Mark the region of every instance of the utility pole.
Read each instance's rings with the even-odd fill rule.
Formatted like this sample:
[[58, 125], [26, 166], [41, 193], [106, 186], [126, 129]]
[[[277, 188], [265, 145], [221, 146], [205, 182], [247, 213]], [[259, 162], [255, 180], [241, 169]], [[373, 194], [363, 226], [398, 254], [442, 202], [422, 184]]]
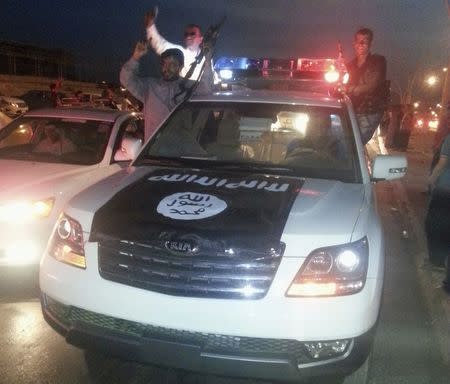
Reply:
[[[442, 117], [446, 117], [447, 113], [449, 96], [449, 87], [448, 74], [450, 70], [450, 57], [446, 68], [442, 69], [445, 73], [443, 86], [441, 98], [441, 111], [440, 115], [442, 115]], [[448, 13], [449, 19], [450, 17], [450, 0], [444, 0], [444, 5], [446, 6]]]
[[422, 77], [423, 71], [421, 67], [417, 66], [411, 78], [408, 79], [406, 89], [403, 95], [402, 96], [402, 101], [403, 99], [405, 104], [410, 104], [412, 103], [413, 93], [416, 81], [418, 77]]
[[450, 68], [450, 62], [449, 60], [448, 66], [442, 70], [445, 72], [442, 90], [441, 99], [441, 108], [440, 115], [442, 115], [446, 114], [449, 97], [449, 86], [448, 75]]

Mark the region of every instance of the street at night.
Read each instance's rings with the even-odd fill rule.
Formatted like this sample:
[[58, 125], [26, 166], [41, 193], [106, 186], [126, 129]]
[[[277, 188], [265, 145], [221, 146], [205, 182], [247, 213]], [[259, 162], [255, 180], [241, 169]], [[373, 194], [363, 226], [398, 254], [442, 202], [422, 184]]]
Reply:
[[154, 2], [135, 0], [132, 4], [116, 0], [71, 2], [44, 0], [36, 3], [5, 0], [0, 33], [0, 384], [253, 384], [274, 383], [345, 384], [448, 384], [450, 375], [450, 0], [348, 0], [344, 1], [268, 0], [202, 0]]

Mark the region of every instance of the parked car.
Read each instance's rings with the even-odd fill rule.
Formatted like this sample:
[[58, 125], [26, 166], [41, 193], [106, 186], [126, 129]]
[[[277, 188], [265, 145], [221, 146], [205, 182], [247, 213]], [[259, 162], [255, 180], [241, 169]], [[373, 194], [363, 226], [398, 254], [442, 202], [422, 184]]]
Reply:
[[0, 199], [0, 267], [37, 267], [52, 229], [65, 203], [73, 196], [91, 184], [124, 168], [135, 154], [137, 148], [130, 145], [123, 151], [122, 142], [124, 137], [128, 138], [130, 129], [134, 133], [143, 129], [142, 119], [140, 115], [115, 111], [77, 110], [69, 109], [45, 109], [30, 112], [14, 120], [0, 131], [0, 160], [1, 176]]
[[59, 106], [61, 107], [78, 108], [83, 106], [81, 100], [78, 98], [74, 96], [68, 96], [62, 95], [61, 99], [60, 97]]
[[16, 117], [28, 111], [28, 106], [25, 101], [16, 97], [12, 97], [3, 95], [0, 95], [0, 111], [10, 117]]
[[43, 90], [30, 90], [20, 96], [20, 98], [24, 100], [27, 104], [30, 110], [42, 108], [49, 108], [53, 107], [53, 103], [51, 97], [51, 92]]
[[43, 313], [47, 322], [69, 342], [85, 349], [89, 370], [105, 373], [108, 356], [224, 375], [251, 377], [283, 381], [325, 375], [348, 375], [346, 382], [365, 384], [370, 363], [371, 349], [381, 304], [385, 260], [384, 239], [375, 201], [373, 182], [399, 178], [405, 174], [407, 165], [405, 156], [377, 156], [369, 168], [355, 117], [348, 97], [308, 92], [273, 92], [245, 90], [192, 98], [173, 112], [143, 149], [130, 167], [92, 185], [71, 200], [58, 220], [41, 263], [40, 280]]

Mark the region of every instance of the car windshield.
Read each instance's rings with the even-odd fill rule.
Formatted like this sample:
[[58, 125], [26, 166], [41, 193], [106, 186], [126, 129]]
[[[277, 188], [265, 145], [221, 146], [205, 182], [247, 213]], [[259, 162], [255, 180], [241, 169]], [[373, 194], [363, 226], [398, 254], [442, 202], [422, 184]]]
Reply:
[[317, 107], [266, 103], [192, 102], [184, 105], [173, 113], [143, 151], [135, 164], [167, 161], [198, 166], [213, 167], [226, 167], [243, 171], [247, 169], [253, 172], [286, 174], [294, 176], [334, 179], [346, 182], [358, 182], [359, 176], [353, 134], [344, 110], [340, 108]]
[[0, 159], [11, 159], [44, 162], [52, 162], [72, 164], [92, 165], [100, 162], [103, 158], [110, 135], [113, 123], [102, 121], [78, 119], [38, 117], [23, 117], [15, 120], [0, 131]]

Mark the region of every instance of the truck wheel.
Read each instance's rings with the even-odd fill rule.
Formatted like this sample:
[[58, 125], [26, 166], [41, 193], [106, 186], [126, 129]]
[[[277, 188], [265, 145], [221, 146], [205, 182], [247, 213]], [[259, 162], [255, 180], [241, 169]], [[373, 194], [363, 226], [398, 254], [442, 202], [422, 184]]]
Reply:
[[372, 356], [372, 351], [371, 351], [363, 364], [355, 371], [351, 374], [345, 378], [342, 384], [367, 384], [369, 381], [369, 373], [371, 364]]

